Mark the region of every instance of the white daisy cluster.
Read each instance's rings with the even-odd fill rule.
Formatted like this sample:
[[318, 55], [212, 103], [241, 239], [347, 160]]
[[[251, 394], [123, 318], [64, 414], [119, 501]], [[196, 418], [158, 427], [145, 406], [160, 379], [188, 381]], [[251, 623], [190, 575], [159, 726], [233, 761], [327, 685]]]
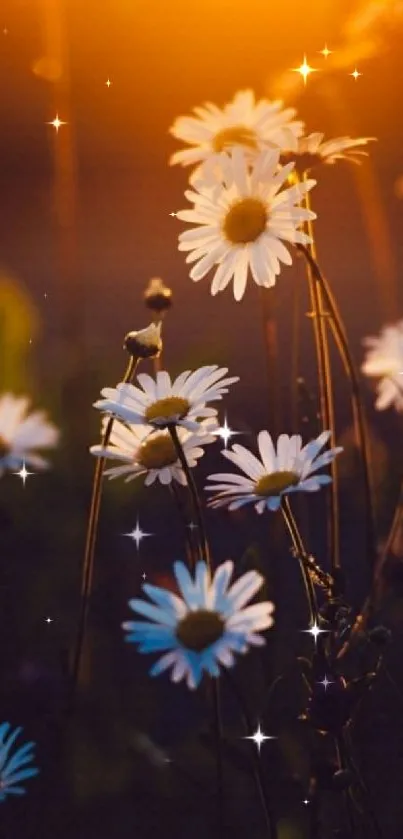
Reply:
[[30, 401], [27, 397], [17, 397], [12, 394], [6, 393], [0, 396], [0, 477], [6, 470], [16, 470], [23, 464], [39, 469], [46, 469], [49, 463], [39, 454], [37, 450], [52, 448], [58, 443], [59, 433], [55, 426], [49, 422], [44, 411], [35, 411], [29, 414], [28, 412]]
[[[202, 367], [193, 372], [185, 371], [172, 381], [167, 371], [158, 371], [155, 380], [147, 374], [138, 374], [137, 381], [139, 386], [121, 383], [115, 388], [106, 388], [101, 391], [103, 398], [95, 402], [95, 407], [116, 418], [107, 447], [100, 445], [91, 447], [91, 452], [96, 456], [120, 461], [122, 465], [113, 467], [105, 473], [114, 478], [126, 475], [126, 482], [145, 474], [145, 485], [149, 486], [157, 479], [163, 484], [169, 484], [174, 480], [184, 485], [186, 481], [169, 429], [173, 424], [177, 429], [178, 437], [189, 467], [194, 467], [203, 454], [204, 446], [217, 440], [217, 409], [207, 406], [209, 402], [220, 400], [228, 391], [228, 386], [237, 381], [239, 377], [226, 377], [227, 369], [212, 365]], [[107, 419], [102, 424], [105, 431]]]
[[[306, 172], [318, 163], [333, 163], [342, 158], [357, 162], [367, 153], [361, 149], [373, 138], [352, 139], [345, 137], [323, 142], [323, 134], [315, 133], [304, 136], [304, 123], [295, 119], [296, 111], [291, 108], [284, 109], [281, 102], [256, 101], [253, 91], [247, 90], [236, 94], [233, 100], [221, 109], [210, 103], [194, 109], [196, 117], [179, 117], [170, 130], [175, 137], [187, 143], [189, 148], [176, 152], [169, 163], [195, 167], [190, 176], [191, 189], [184, 194], [194, 207], [174, 214], [181, 220], [197, 226], [179, 236], [179, 250], [189, 251], [186, 262], [195, 264], [190, 273], [192, 280], [198, 281], [215, 268], [211, 289], [213, 295], [224, 289], [234, 279], [234, 296], [237, 301], [243, 298], [249, 272], [258, 286], [273, 287], [281, 269], [280, 263], [291, 265], [292, 256], [284, 244], [308, 244], [312, 240], [300, 227], [317, 216], [306, 207], [306, 195], [317, 181], [306, 179]], [[300, 173], [303, 183], [298, 183], [295, 172]]]

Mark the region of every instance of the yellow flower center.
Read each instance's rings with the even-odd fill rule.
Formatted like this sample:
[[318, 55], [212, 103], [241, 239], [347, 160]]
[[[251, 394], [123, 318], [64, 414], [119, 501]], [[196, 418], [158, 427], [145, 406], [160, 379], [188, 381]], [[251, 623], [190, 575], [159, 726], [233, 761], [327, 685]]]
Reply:
[[265, 230], [267, 223], [268, 217], [266, 205], [260, 199], [249, 197], [236, 202], [228, 211], [223, 222], [222, 231], [226, 239], [233, 244], [243, 244], [255, 241]]
[[8, 454], [10, 450], [10, 446], [9, 445], [4, 438], [0, 435], [0, 458], [4, 457]]
[[279, 495], [283, 491], [289, 487], [298, 485], [301, 477], [291, 471], [284, 470], [267, 475], [265, 475], [258, 480], [255, 485], [255, 494], [266, 497]]
[[179, 623], [176, 632], [176, 636], [180, 643], [187, 648], [194, 651], [199, 652], [207, 648], [220, 638], [223, 634], [225, 623], [221, 616], [215, 612], [201, 609], [193, 612], [189, 612]]
[[136, 459], [138, 463], [148, 469], [159, 469], [172, 464], [178, 460], [173, 442], [169, 431], [163, 431], [150, 435], [141, 445], [137, 453]]
[[145, 411], [145, 418], [150, 422], [160, 419], [165, 419], [173, 421], [176, 419], [185, 417], [190, 407], [189, 401], [181, 397], [173, 396], [160, 399], [152, 403]]
[[212, 145], [215, 152], [219, 153], [225, 150], [228, 146], [241, 145], [249, 148], [256, 149], [257, 147], [256, 135], [254, 131], [241, 125], [237, 125], [224, 129], [216, 134], [212, 141]]

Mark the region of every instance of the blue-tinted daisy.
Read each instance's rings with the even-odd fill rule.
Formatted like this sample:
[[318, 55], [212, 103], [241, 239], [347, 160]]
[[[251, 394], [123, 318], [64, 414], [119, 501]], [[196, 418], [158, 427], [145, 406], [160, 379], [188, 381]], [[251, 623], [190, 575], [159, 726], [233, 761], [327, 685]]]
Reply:
[[361, 369], [365, 375], [377, 379], [377, 394], [376, 406], [377, 410], [383, 410], [393, 405], [398, 412], [403, 412], [403, 319], [395, 325], [388, 326], [383, 329], [378, 337], [369, 337], [364, 340], [364, 345], [369, 349]]
[[[170, 433], [168, 429], [156, 430], [149, 426], [139, 425], [127, 425], [115, 419], [108, 446], [97, 445], [90, 448], [91, 453], [100, 457], [120, 461], [122, 465], [114, 466], [103, 473], [111, 479], [126, 476], [126, 483], [141, 475], [145, 475], [145, 485], [149, 486], [157, 480], [162, 484], [169, 484], [174, 480], [186, 486], [186, 478], [181, 465]], [[190, 432], [184, 428], [178, 428], [178, 437], [190, 468], [195, 467], [204, 452], [204, 445], [216, 442], [217, 436], [213, 433], [218, 427], [215, 420], [205, 420], [200, 422], [200, 429], [196, 432]], [[103, 431], [108, 421], [105, 417], [103, 424]]]
[[185, 371], [172, 381], [167, 371], [159, 371], [155, 380], [147, 374], [141, 374], [136, 378], [141, 388], [131, 384], [118, 384], [116, 388], [104, 388], [101, 393], [104, 398], [95, 402], [95, 407], [105, 412], [110, 413], [130, 424], [139, 424], [162, 428], [172, 425], [182, 426], [191, 431], [200, 431], [200, 419], [217, 417], [217, 410], [206, 406], [207, 402], [219, 400], [228, 392], [228, 385], [238, 381], [239, 377], [225, 378], [228, 368], [220, 368], [216, 365], [202, 367], [193, 372]]
[[39, 469], [44, 469], [49, 465], [35, 450], [54, 447], [58, 443], [59, 433], [55, 426], [49, 422], [45, 412], [39, 411], [28, 413], [30, 401], [25, 397], [17, 397], [9, 393], [5, 393], [0, 398], [0, 476], [7, 470], [16, 470], [24, 463], [29, 466]]
[[149, 620], [124, 622], [123, 627], [127, 632], [126, 640], [137, 644], [141, 653], [164, 652], [150, 672], [153, 677], [170, 668], [172, 681], [178, 682], [185, 678], [189, 688], [194, 689], [199, 685], [204, 671], [214, 677], [219, 676], [219, 664], [230, 668], [235, 664], [234, 653], [246, 653], [249, 647], [262, 645], [266, 643], [259, 633], [273, 626], [273, 604], [268, 601], [245, 606], [263, 585], [263, 577], [255, 571], [249, 571], [231, 585], [234, 562], [226, 561], [217, 568], [212, 579], [208, 568], [204, 562], [198, 562], [194, 579], [182, 562], [175, 563], [174, 570], [181, 597], [165, 589], [148, 584], [141, 586], [153, 603], [138, 599], [130, 600], [129, 607]]
[[12, 731], [11, 726], [7, 721], [0, 725], [0, 802], [4, 801], [8, 795], [21, 795], [25, 794], [25, 789], [20, 783], [39, 774], [39, 770], [32, 766], [28, 767], [32, 762], [34, 757], [33, 752], [35, 744], [30, 742], [19, 748], [12, 754], [10, 754], [16, 740], [23, 729], [20, 726]]
[[320, 451], [329, 440], [330, 431], [325, 431], [303, 448], [300, 434], [289, 437], [286, 433], [279, 436], [276, 449], [268, 431], [261, 431], [258, 435], [258, 446], [261, 460], [241, 445], [235, 444], [230, 451], [222, 451], [223, 455], [241, 470], [245, 475], [225, 473], [214, 474], [208, 477], [212, 484], [206, 487], [207, 491], [217, 493], [208, 504], [213, 507], [226, 507], [230, 510], [235, 510], [249, 503], [253, 503], [258, 513], [262, 513], [266, 508], [274, 511], [280, 508], [283, 495], [299, 491], [312, 492], [331, 482], [331, 477], [325, 474], [317, 474], [317, 470], [329, 464], [342, 449], [341, 447], [330, 449], [319, 456]]

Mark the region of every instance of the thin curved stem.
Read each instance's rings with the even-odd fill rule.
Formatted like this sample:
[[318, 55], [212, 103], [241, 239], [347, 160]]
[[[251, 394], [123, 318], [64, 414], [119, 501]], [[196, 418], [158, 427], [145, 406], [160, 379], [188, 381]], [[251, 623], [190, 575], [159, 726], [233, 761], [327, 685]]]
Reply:
[[[326, 313], [323, 307], [323, 295], [321, 287], [315, 281], [311, 264], [307, 262], [307, 274], [312, 311], [311, 315], [313, 324], [318, 372], [320, 399], [320, 410], [322, 431], [330, 430], [330, 444], [333, 449], [336, 445], [335, 436], [335, 424], [332, 379], [326, 320]], [[340, 567], [339, 509], [338, 504], [338, 470], [336, 458], [330, 465], [332, 482], [329, 488], [328, 501], [328, 534], [329, 550], [332, 571]], [[311, 239], [311, 243], [307, 248], [313, 260], [316, 260], [316, 253], [314, 235], [312, 224], [308, 219], [307, 226]], [[304, 201], [306, 208], [310, 210], [310, 202], [309, 193], [306, 193]], [[304, 181], [308, 177], [304, 173]]]
[[329, 322], [346, 372], [350, 383], [352, 404], [357, 443], [361, 457], [366, 508], [367, 513], [366, 517], [367, 557], [371, 570], [375, 568], [376, 554], [376, 532], [374, 506], [370, 472], [370, 457], [364, 413], [357, 372], [350, 351], [342, 319], [330, 287], [308, 248], [298, 243], [297, 248], [304, 256], [311, 268], [313, 277], [322, 290], [325, 303], [328, 309]]
[[194, 571], [196, 562], [193, 540], [192, 539], [190, 526], [191, 522], [189, 522], [184, 505], [180, 496], [179, 489], [173, 480], [170, 485], [170, 490], [178, 511], [183, 527], [184, 532], [185, 548], [189, 565]]
[[317, 621], [318, 613], [314, 589], [311, 578], [306, 566], [308, 555], [306, 551], [296, 522], [291, 509], [288, 499], [284, 498], [282, 504], [281, 509], [285, 523], [287, 527], [295, 554], [298, 560], [305, 589], [306, 598], [308, 607], [310, 624], [314, 624]]
[[[106, 458], [98, 457], [96, 463], [93, 482], [91, 504], [88, 522], [81, 583], [81, 604], [77, 636], [73, 658], [71, 685], [70, 711], [73, 707], [77, 688], [88, 617], [89, 605], [92, 588], [96, 541], [102, 492], [102, 480], [105, 466]], [[123, 383], [129, 383], [134, 375], [139, 359], [135, 357], [131, 357], [123, 379]], [[108, 445], [111, 435], [115, 417], [111, 416], [108, 420], [101, 444], [103, 449]]]
[[[253, 751], [254, 776], [263, 811], [265, 823], [267, 830], [268, 839], [277, 839], [277, 827], [275, 818], [271, 808], [265, 788], [265, 783], [259, 756]], [[253, 734], [254, 727], [247, 707], [241, 692], [235, 680], [227, 669], [222, 670], [238, 702], [244, 727], [249, 736]]]
[[196, 485], [190, 468], [187, 462], [186, 457], [179, 439], [177, 429], [175, 425], [169, 425], [169, 431], [176, 451], [182, 467], [185, 474], [192, 501], [193, 513], [195, 517], [198, 530], [199, 544], [199, 550], [200, 560], [205, 561], [211, 572], [210, 554], [201, 505]]

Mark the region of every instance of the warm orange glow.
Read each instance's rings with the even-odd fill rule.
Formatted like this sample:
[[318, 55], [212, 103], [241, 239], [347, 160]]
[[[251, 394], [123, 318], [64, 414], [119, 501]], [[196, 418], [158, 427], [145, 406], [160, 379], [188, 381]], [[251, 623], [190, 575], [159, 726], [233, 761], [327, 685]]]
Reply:
[[305, 86], [306, 84], [306, 80], [309, 74], [317, 71], [316, 68], [311, 67], [307, 62], [306, 54], [304, 55], [303, 62], [298, 68], [292, 68], [292, 72], [298, 72], [303, 78]]
[[108, 78], [106, 82], [105, 83], [105, 84], [108, 88], [109, 90], [109, 86], [110, 87], [112, 83], [109, 78]]
[[355, 81], [357, 81], [357, 78], [363, 74], [359, 72], [358, 72], [356, 68], [350, 75], [354, 77]]

